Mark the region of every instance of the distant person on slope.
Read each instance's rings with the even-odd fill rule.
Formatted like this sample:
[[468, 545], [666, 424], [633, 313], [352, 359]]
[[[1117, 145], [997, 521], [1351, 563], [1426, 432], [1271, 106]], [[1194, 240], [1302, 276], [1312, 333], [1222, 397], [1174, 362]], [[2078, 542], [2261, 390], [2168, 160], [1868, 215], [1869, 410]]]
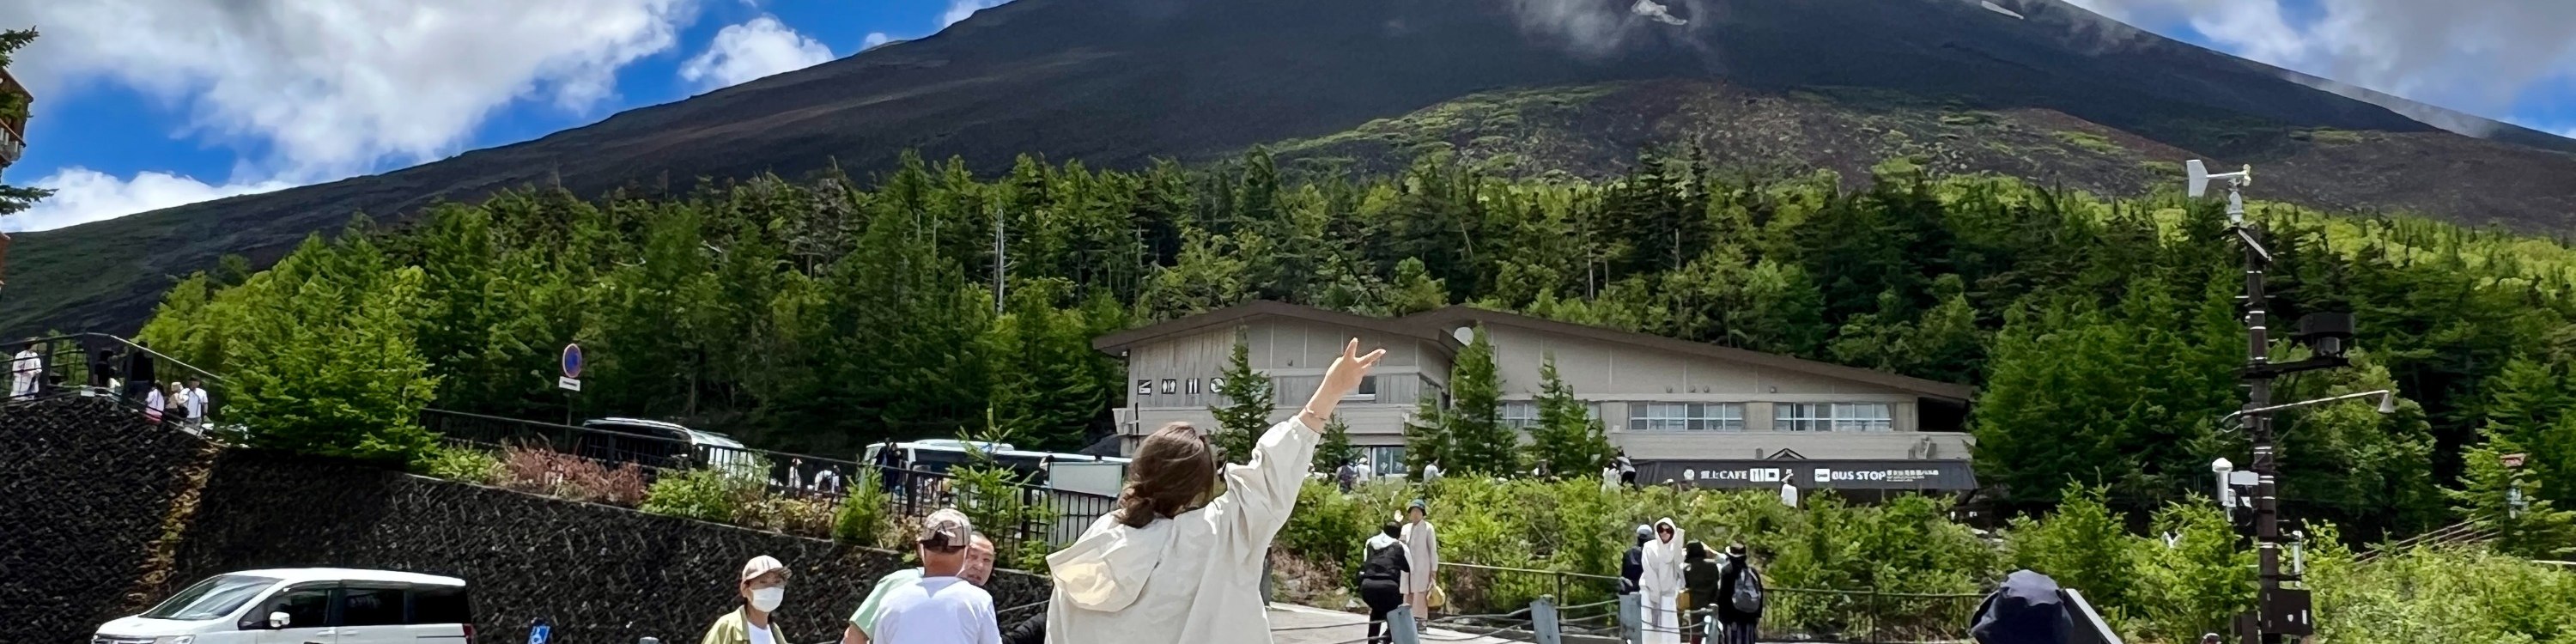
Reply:
[[1054, 584], [1049, 608], [1047, 641], [1054, 644], [1254, 644], [1272, 641], [1259, 586], [1270, 543], [1291, 515], [1322, 430], [1341, 399], [1355, 391], [1364, 376], [1386, 353], [1381, 350], [1362, 355], [1354, 338], [1328, 369], [1310, 402], [1293, 418], [1271, 428], [1258, 440], [1248, 464], [1223, 467], [1224, 493], [1198, 506], [1215, 488], [1221, 464], [1194, 428], [1184, 423], [1169, 424], [1146, 439], [1133, 457], [1118, 509], [1095, 522], [1078, 541], [1048, 558]]
[[1655, 538], [1644, 544], [1642, 555], [1642, 570], [1639, 580], [1643, 625], [1642, 644], [1678, 644], [1681, 622], [1677, 597], [1683, 588], [1682, 532], [1670, 517], [1658, 521], [1654, 527]]
[[719, 618], [701, 640], [701, 644], [791, 644], [791, 640], [776, 633], [772, 615], [782, 602], [790, 573], [783, 564], [773, 557], [762, 555], [745, 562], [739, 575], [738, 592], [745, 601], [744, 606]]
[[30, 338], [22, 351], [14, 355], [11, 364], [10, 372], [12, 384], [10, 394], [11, 398], [30, 398], [36, 394], [43, 369], [43, 355], [39, 352], [37, 340]]

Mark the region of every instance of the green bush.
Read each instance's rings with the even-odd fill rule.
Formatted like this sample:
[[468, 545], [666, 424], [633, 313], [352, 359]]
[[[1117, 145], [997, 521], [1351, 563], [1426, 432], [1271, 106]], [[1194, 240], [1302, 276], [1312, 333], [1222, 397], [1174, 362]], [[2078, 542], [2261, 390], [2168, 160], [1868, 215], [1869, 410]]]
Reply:
[[881, 540], [891, 527], [891, 514], [889, 510], [889, 495], [883, 490], [880, 477], [874, 468], [863, 468], [850, 487], [834, 519], [831, 537], [838, 543], [876, 548], [885, 545]]
[[414, 463], [413, 471], [427, 476], [482, 485], [496, 485], [502, 477], [503, 463], [496, 455], [480, 450], [449, 446], [439, 446], [430, 450], [419, 460]]
[[1043, 552], [1033, 555], [1029, 548], [1010, 546], [1032, 541], [1043, 542], [1059, 516], [1050, 503], [1036, 502], [1023, 496], [1025, 488], [1017, 486], [1017, 474], [1007, 468], [967, 466], [952, 470], [950, 484], [959, 510], [967, 515], [977, 528], [998, 542], [997, 565], [1015, 569], [1026, 569], [1043, 566]]
[[666, 474], [652, 484], [640, 509], [649, 513], [715, 522], [735, 522], [743, 509], [766, 500], [761, 483], [712, 469], [696, 469], [674, 474]]

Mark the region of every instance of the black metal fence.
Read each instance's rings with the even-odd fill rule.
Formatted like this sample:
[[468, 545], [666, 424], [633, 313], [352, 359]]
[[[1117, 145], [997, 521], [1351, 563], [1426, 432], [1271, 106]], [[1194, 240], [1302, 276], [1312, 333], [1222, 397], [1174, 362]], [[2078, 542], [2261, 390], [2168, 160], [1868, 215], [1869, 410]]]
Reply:
[[[60, 397], [102, 397], [114, 399], [155, 421], [176, 425], [209, 426], [221, 419], [225, 380], [202, 370], [119, 337], [104, 334], [87, 333], [0, 342], [0, 391], [0, 403]], [[0, 414], [7, 413], [5, 404], [0, 404]]]
[[[649, 482], [666, 473], [709, 468], [762, 482], [775, 494], [840, 503], [846, 501], [871, 471], [885, 496], [889, 513], [898, 517], [919, 517], [944, 507], [972, 508], [984, 500], [963, 494], [952, 473], [887, 467], [826, 457], [699, 443], [681, 439], [594, 428], [433, 409], [423, 411], [423, 424], [449, 442], [488, 449], [531, 447], [578, 456], [609, 465], [635, 464]], [[1026, 513], [1016, 526], [978, 526], [1005, 548], [1037, 540], [1054, 546], [1069, 543], [1096, 519], [1116, 509], [1115, 497], [1045, 487], [1021, 481], [1008, 481], [1016, 502], [1042, 510]]]
[[1858, 644], [1909, 644], [1966, 641], [1975, 612], [1986, 596], [1979, 594], [1943, 594], [1886, 592], [1869, 589], [1847, 590], [1768, 588], [1761, 626], [1762, 637], [1773, 640], [1843, 642]]

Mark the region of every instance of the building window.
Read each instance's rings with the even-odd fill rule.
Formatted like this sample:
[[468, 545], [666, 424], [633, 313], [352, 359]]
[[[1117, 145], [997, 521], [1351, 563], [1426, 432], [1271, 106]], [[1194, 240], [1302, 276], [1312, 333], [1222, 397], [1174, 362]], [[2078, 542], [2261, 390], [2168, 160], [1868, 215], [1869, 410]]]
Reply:
[[1373, 402], [1377, 399], [1377, 376], [1373, 375], [1363, 376], [1363, 378], [1354, 392], [1344, 397], [1345, 400], [1363, 400]]
[[1893, 431], [1892, 405], [1885, 403], [1833, 403], [1833, 427], [1835, 431]]
[[1775, 429], [1783, 431], [1893, 431], [1892, 405], [1885, 403], [1781, 403], [1776, 405]]
[[1534, 401], [1503, 401], [1500, 408], [1500, 422], [1506, 428], [1517, 430], [1526, 430], [1538, 425], [1539, 417], [1537, 405]]
[[1175, 379], [1163, 379], [1161, 382], [1161, 393], [1167, 395], [1178, 394], [1178, 381]]
[[[1519, 430], [1525, 430], [1537, 427], [1542, 418], [1536, 401], [1502, 401], [1500, 409], [1500, 420], [1503, 427]], [[1602, 419], [1602, 403], [1586, 401], [1585, 406], [1589, 418], [1595, 420]], [[1740, 425], [1741, 413], [1735, 414]]]
[[1135, 394], [1141, 396], [1149, 396], [1155, 393], [1154, 385], [1154, 381], [1150, 379], [1138, 379], [1137, 386]]
[[1367, 462], [1371, 474], [1378, 476], [1402, 476], [1408, 473], [1404, 461], [1405, 448], [1400, 446], [1378, 446], [1362, 448], [1362, 456]]
[[1744, 431], [1743, 406], [1739, 403], [1686, 403], [1640, 402], [1630, 404], [1631, 417], [1628, 429], [1634, 431]]

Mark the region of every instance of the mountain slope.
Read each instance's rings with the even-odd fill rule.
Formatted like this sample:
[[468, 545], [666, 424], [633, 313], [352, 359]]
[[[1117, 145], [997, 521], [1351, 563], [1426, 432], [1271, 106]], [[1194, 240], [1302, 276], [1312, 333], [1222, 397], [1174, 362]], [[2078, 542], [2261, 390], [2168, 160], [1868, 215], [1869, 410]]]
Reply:
[[[1202, 161], [1268, 142], [1325, 137], [1483, 91], [1687, 78], [1774, 97], [1813, 87], [1857, 88], [1862, 110], [1887, 100], [1949, 102], [1971, 111], [2043, 110], [2121, 133], [2117, 145], [2150, 159], [2185, 150], [2222, 161], [2296, 159], [2314, 144], [2291, 136], [2320, 129], [2459, 142], [2442, 157], [2401, 156], [2354, 171], [2396, 193], [2424, 183], [2405, 174], [2409, 169], [2479, 162], [2486, 143], [2446, 133], [2380, 106], [2320, 90], [2279, 70], [2131, 30], [2055, 0], [2005, 2], [2025, 17], [2010, 17], [1961, 0], [1678, 0], [1668, 4], [1680, 27], [1637, 15], [1621, 0], [1020, 0], [981, 13], [937, 35], [681, 101], [622, 113], [594, 125], [376, 176], [187, 206], [20, 238], [0, 329], [134, 327], [172, 275], [209, 268], [222, 253], [244, 253], [262, 265], [311, 231], [335, 229], [355, 211], [398, 217], [438, 198], [465, 199], [524, 184], [558, 184], [586, 195], [624, 186], [690, 185], [694, 178], [806, 173], [834, 165], [861, 176], [889, 167], [905, 148], [992, 171], [1022, 152], [1107, 166], [1134, 166], [1159, 156]], [[2548, 204], [2384, 201], [2355, 197], [2344, 204], [2409, 207], [2540, 228], [2562, 227], [2568, 209]], [[1574, 129], [1616, 129], [1644, 122], [1634, 114], [1595, 109]], [[2576, 193], [2576, 170], [2560, 163], [2527, 180]], [[1580, 171], [1623, 153], [1614, 145], [1587, 159], [1530, 158]], [[1693, 127], [1720, 132], [1763, 126], [1708, 118]], [[1786, 150], [1790, 157], [1846, 155], [1854, 148]], [[2576, 146], [2531, 133], [2529, 143]], [[2541, 160], [2564, 156], [2514, 147]]]

